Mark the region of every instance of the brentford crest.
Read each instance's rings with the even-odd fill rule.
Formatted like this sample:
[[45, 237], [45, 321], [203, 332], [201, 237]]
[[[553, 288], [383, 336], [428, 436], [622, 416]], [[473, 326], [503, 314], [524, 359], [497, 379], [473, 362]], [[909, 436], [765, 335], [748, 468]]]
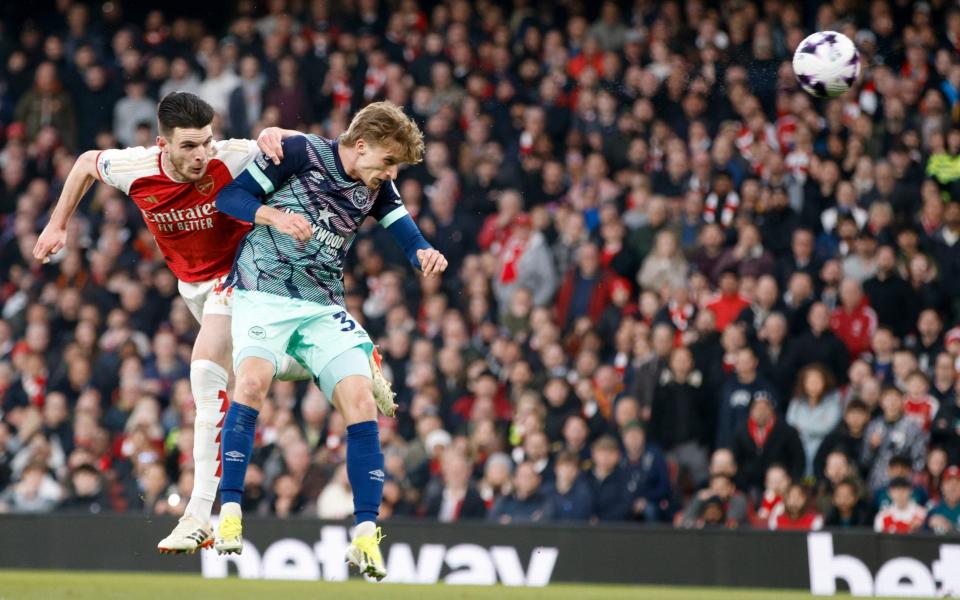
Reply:
[[370, 197], [370, 190], [364, 185], [359, 185], [354, 187], [351, 198], [353, 204], [359, 209], [365, 209], [369, 203]]

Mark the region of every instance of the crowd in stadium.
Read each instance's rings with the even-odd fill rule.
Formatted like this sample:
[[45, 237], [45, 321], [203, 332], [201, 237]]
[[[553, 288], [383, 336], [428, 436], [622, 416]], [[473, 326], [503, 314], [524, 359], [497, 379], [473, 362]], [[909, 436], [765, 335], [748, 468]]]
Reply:
[[[79, 151], [155, 143], [157, 100], [170, 90], [193, 90], [217, 109], [216, 136], [251, 138], [270, 125], [336, 137], [356, 110], [372, 100], [391, 99], [418, 120], [427, 140], [425, 162], [402, 170], [396, 186], [424, 234], [451, 262], [444, 279], [421, 278], [372, 221], [356, 240], [346, 280], [347, 307], [379, 343], [401, 408], [398, 418], [379, 422], [388, 475], [380, 518], [483, 519], [496, 523], [630, 521], [690, 527], [865, 527], [892, 533], [960, 529], [960, 402], [960, 10], [942, 1], [725, 2], [640, 0], [630, 3], [369, 0], [236, 2], [226, 28], [153, 10], [134, 23], [123, 13], [124, 3], [59, 0], [54, 11], [0, 32], [0, 511], [181, 515], [192, 486], [193, 403], [187, 366], [197, 328], [134, 205], [117, 190], [96, 185], [72, 220], [67, 248], [46, 265], [31, 259], [31, 250]], [[246, 477], [245, 513], [345, 519], [353, 510], [344, 462], [345, 423], [313, 383], [276, 382], [259, 417], [256, 454]], [[814, 30], [839, 30], [856, 41], [865, 67], [855, 90], [835, 100], [817, 101], [799, 90], [789, 65], [793, 47]]]

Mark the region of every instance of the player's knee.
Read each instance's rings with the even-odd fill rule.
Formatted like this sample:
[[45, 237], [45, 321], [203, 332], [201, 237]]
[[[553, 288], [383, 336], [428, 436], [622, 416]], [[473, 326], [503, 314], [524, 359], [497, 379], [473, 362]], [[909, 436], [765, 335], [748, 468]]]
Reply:
[[372, 382], [368, 377], [352, 376], [344, 379], [338, 383], [334, 394], [338, 401], [337, 403], [341, 408], [348, 423], [358, 422], [375, 419], [377, 410], [372, 391]]
[[347, 403], [350, 407], [349, 412], [352, 421], [357, 422], [375, 419], [377, 415], [377, 404], [373, 397], [373, 392], [368, 385], [359, 385], [350, 391], [354, 392], [348, 396]]
[[371, 391], [368, 386], [359, 390], [352, 398], [352, 402], [353, 412], [360, 417], [371, 415], [375, 417], [377, 409], [376, 404]]
[[259, 410], [263, 400], [266, 396], [269, 389], [271, 378], [262, 375], [258, 373], [241, 373], [237, 378], [236, 387], [234, 395], [235, 401], [258, 410]]

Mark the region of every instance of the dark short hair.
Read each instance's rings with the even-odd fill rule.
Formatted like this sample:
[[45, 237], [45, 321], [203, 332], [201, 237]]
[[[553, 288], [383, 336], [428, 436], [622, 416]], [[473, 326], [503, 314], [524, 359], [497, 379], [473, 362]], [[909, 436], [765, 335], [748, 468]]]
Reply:
[[172, 134], [175, 128], [190, 128], [197, 129], [205, 127], [212, 123], [214, 116], [214, 110], [208, 103], [195, 94], [181, 91], [175, 91], [169, 93], [161, 99], [157, 112], [160, 133], [167, 136]]
[[870, 410], [867, 404], [861, 398], [853, 397], [849, 402], [846, 408], [846, 412], [859, 411], [870, 413]]
[[895, 455], [890, 459], [888, 463], [888, 467], [902, 467], [913, 471], [913, 462], [910, 457], [903, 455]]

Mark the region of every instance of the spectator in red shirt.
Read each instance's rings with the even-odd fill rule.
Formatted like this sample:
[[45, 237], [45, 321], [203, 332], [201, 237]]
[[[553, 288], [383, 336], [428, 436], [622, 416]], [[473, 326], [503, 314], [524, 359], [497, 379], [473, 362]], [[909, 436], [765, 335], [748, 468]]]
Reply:
[[779, 505], [783, 510], [776, 510], [771, 516], [769, 523], [769, 529], [776, 530], [815, 531], [821, 529], [823, 524], [823, 518], [819, 513], [808, 507], [808, 495], [806, 489], [801, 485], [794, 482], [788, 489], [783, 503]]
[[775, 514], [782, 513], [784, 498], [793, 480], [781, 464], [774, 464], [768, 468], [765, 477], [765, 489], [758, 505], [753, 523], [756, 527], [761, 527], [769, 523], [770, 518]]
[[929, 394], [929, 382], [927, 377], [921, 370], [915, 370], [905, 379], [906, 393], [904, 397], [904, 411], [907, 416], [914, 419], [924, 432], [928, 433], [932, 422], [939, 409], [939, 402]]
[[854, 279], [848, 278], [842, 281], [840, 288], [840, 297], [841, 305], [834, 309], [830, 321], [831, 330], [841, 339], [846, 347], [850, 357], [854, 359], [870, 350], [872, 336], [876, 330], [878, 323], [877, 316], [864, 295], [859, 282]]
[[911, 495], [911, 483], [906, 477], [897, 477], [890, 482], [889, 488], [892, 504], [887, 506], [880, 510], [875, 518], [874, 525], [875, 531], [882, 533], [901, 534], [912, 533], [919, 530], [924, 524], [926, 517], [926, 510], [914, 501]]
[[511, 189], [507, 189], [500, 193], [497, 199], [497, 211], [486, 218], [478, 235], [477, 241], [481, 250], [488, 250], [498, 257], [509, 237], [514, 219], [520, 214], [523, 208], [523, 199], [518, 191]]
[[744, 309], [750, 306], [750, 302], [739, 293], [739, 279], [736, 269], [729, 268], [722, 271], [719, 278], [719, 293], [715, 295], [707, 302], [706, 308], [716, 314], [716, 327], [718, 331], [722, 331], [739, 316]]

